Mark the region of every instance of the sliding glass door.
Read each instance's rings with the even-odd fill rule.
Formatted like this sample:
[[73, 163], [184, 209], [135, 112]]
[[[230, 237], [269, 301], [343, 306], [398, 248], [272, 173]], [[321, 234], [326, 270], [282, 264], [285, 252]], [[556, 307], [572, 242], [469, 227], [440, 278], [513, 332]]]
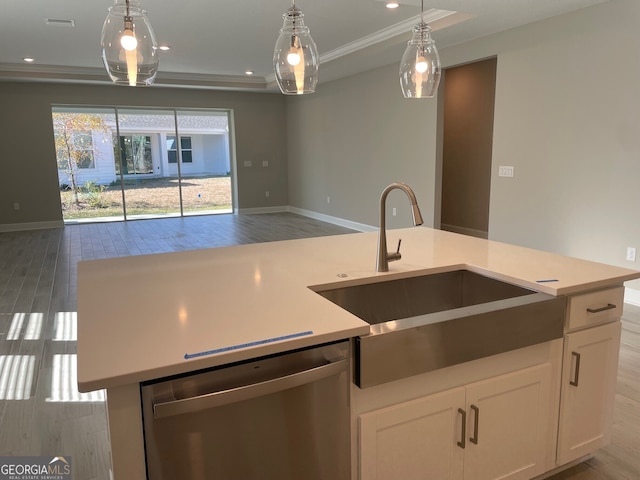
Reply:
[[127, 219], [133, 219], [163, 216], [181, 216], [181, 211], [179, 169], [171, 167], [165, 160], [167, 156], [165, 149], [167, 135], [175, 135], [176, 129], [174, 110], [126, 109], [118, 108], [118, 127], [120, 159], [119, 173], [124, 194]]
[[116, 220], [233, 212], [229, 112], [209, 110], [191, 110], [54, 106], [52, 112], [55, 143], [64, 220], [68, 222]]
[[226, 111], [195, 111], [179, 110], [177, 116], [179, 139], [172, 136], [168, 143], [174, 151], [174, 161], [179, 161], [181, 165], [183, 210], [184, 214], [220, 213], [232, 211], [231, 190], [231, 173], [229, 137], [229, 117]]

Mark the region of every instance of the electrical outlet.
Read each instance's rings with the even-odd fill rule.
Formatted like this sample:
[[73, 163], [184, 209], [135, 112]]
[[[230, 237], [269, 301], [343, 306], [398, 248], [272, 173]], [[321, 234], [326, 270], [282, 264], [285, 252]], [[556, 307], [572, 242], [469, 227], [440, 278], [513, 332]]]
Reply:
[[265, 160], [263, 161], [262, 162], [262, 167], [267, 167], [269, 166], [269, 162]]
[[243, 163], [244, 167], [252, 167], [252, 161], [247, 161], [246, 159]]
[[636, 260], [636, 248], [634, 247], [627, 247], [626, 260], [628, 261], [635, 262]]
[[326, 198], [326, 203], [329, 204], [330, 204], [330, 198], [328, 195]]
[[16, 201], [13, 205], [14, 210], [18, 211], [19, 209], [20, 211], [20, 204], [17, 202]]
[[499, 176], [502, 177], [514, 177], [514, 167], [512, 166], [499, 166]]
[[270, 193], [269, 191], [265, 191], [265, 197], [268, 198], [270, 197]]
[[392, 216], [396, 216], [397, 215], [397, 211], [396, 207], [393, 207], [392, 210]]

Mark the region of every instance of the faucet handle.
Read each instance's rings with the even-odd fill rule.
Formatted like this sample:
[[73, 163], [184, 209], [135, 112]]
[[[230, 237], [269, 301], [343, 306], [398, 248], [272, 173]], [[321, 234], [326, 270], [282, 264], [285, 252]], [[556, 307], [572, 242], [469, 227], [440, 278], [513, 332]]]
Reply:
[[400, 259], [401, 259], [400, 248], [402, 239], [399, 239], [397, 248], [396, 252], [391, 252], [387, 253], [387, 261], [396, 261]]

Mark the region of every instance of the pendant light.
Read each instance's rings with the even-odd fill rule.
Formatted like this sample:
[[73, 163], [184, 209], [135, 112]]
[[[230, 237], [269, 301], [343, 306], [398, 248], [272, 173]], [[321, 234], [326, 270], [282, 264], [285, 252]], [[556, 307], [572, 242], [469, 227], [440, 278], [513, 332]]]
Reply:
[[132, 86], [151, 85], [156, 77], [159, 63], [157, 43], [151, 26], [144, 11], [136, 0], [116, 0], [114, 6], [110, 7], [103, 26], [101, 38], [102, 58], [106, 69], [112, 81], [117, 84], [123, 84]]
[[275, 45], [273, 61], [276, 78], [279, 87], [283, 94], [292, 95], [314, 93], [318, 78], [318, 55], [316, 45], [309, 33], [309, 28], [304, 24], [302, 12], [295, 5], [294, 0], [290, 9], [283, 14], [284, 23]]
[[439, 55], [434, 42], [430, 35], [431, 29], [428, 24], [424, 22], [424, 10], [423, 6], [424, 0], [421, 0], [421, 16], [420, 23], [414, 27], [412, 36], [403, 55], [400, 67], [400, 81], [402, 92], [405, 98], [432, 98], [436, 94], [441, 74], [441, 65]]

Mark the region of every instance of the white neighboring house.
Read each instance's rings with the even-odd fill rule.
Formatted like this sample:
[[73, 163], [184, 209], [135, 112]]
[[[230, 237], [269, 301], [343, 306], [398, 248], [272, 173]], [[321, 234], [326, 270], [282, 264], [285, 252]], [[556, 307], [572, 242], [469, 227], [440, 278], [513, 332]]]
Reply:
[[[82, 144], [88, 147], [86, 155], [77, 170], [76, 179], [79, 186], [90, 180], [102, 185], [119, 183], [121, 168], [125, 179], [136, 179], [178, 176], [178, 155], [180, 159], [180, 172], [183, 177], [214, 175], [226, 176], [231, 172], [228, 123], [228, 115], [178, 115], [178, 123], [180, 142], [176, 141], [174, 115], [136, 115], [122, 114], [118, 117], [122, 160], [119, 165], [116, 160], [116, 136], [115, 115], [104, 115], [107, 131], [97, 130], [76, 133], [82, 137]], [[71, 181], [65, 168], [58, 168], [60, 185], [71, 185]]]

